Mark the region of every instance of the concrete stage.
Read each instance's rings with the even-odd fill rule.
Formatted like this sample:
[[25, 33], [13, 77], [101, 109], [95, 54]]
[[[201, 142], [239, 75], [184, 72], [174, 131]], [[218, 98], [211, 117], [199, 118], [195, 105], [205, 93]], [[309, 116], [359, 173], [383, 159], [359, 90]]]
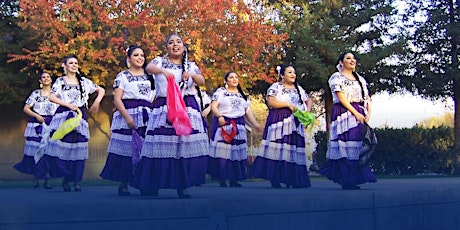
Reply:
[[47, 230], [96, 229], [100, 230], [177, 229], [222, 230], [261, 229], [265, 230], [278, 229], [311, 229], [316, 230], [331, 229], [408, 230], [412, 229], [423, 230], [460, 230], [460, 178], [446, 178], [381, 179], [376, 183], [362, 185], [360, 190], [341, 190], [338, 185], [324, 179], [312, 179], [312, 187], [307, 189], [272, 189], [268, 181], [257, 181], [243, 182], [241, 188], [222, 188], [216, 183], [190, 188], [191, 199], [178, 199], [175, 190], [160, 190], [159, 197], [150, 197], [140, 196], [137, 190], [130, 188], [132, 197], [118, 197], [116, 186], [83, 186], [83, 191], [66, 193], [59, 186], [49, 191], [42, 188], [8, 188], [0, 189], [0, 230], [32, 229]]

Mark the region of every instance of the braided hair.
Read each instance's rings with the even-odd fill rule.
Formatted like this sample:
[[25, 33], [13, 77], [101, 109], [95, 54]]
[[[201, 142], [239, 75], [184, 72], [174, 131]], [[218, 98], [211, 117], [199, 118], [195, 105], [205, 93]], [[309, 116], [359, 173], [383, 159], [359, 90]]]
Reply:
[[[245, 101], [246, 99], [247, 101], [247, 96], [244, 92], [242, 88], [238, 82], [237, 89], [240, 94], [241, 94]], [[224, 77], [225, 82], [226, 82], [228, 78], [231, 73], [235, 73], [236, 75], [236, 72], [234, 71], [230, 71], [226, 73]]]
[[[144, 72], [147, 76], [147, 79], [150, 81], [151, 85], [151, 90], [154, 90], [155, 88], [155, 82], [152, 74], [149, 74], [146, 70], [145, 72], [146, 65], [147, 67], [147, 63], [145, 60], [143, 66]], [[130, 45], [126, 50], [127, 56], [127, 60], [126, 60], [128, 68], [130, 67], [128, 63], [128, 57], [132, 57], [131, 56], [134, 50], [139, 49], [143, 50], [138, 46], [136, 45]]]
[[[78, 80], [80, 95], [80, 99], [83, 99], [84, 91], [83, 86], [82, 88], [83, 82], [83, 77], [78, 70], [76, 73], [77, 80]], [[66, 65], [68, 60], [72, 58], [76, 59], [76, 57], [72, 55], [71, 55], [64, 57], [64, 59], [62, 65]], [[65, 70], [66, 74], [68, 73]]]
[[[280, 65], [282, 66], [277, 66], [278, 77], [278, 81], [280, 81], [282, 80], [281, 76], [285, 74], [286, 68], [291, 67], [295, 70], [295, 67], [292, 65]], [[301, 104], [303, 103], [300, 91], [300, 88], [296, 77], [296, 81], [295, 79], [294, 83], [299, 99], [299, 103]]]

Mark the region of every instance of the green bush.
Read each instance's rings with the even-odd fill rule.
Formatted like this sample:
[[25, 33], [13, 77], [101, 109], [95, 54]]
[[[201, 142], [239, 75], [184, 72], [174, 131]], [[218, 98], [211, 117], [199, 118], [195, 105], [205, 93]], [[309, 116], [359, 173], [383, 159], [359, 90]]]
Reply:
[[[429, 129], [417, 127], [409, 129], [399, 129], [387, 128], [375, 130], [379, 143], [370, 164], [374, 172], [379, 175], [397, 175], [436, 174], [452, 175], [454, 172], [454, 168], [456, 160], [454, 149], [454, 133], [453, 128], [447, 127], [440, 127]], [[323, 131], [317, 133], [315, 137], [317, 144], [316, 160], [320, 166], [327, 160], [325, 156], [327, 149], [327, 133]]]

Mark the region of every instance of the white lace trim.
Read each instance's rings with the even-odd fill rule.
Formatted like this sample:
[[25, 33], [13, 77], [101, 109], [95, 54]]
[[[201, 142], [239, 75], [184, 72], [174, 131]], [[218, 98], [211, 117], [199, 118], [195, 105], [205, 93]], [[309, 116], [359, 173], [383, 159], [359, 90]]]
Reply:
[[346, 132], [353, 128], [357, 127], [359, 123], [358, 123], [356, 119], [351, 113], [352, 112], [346, 111], [348, 112], [344, 113], [337, 117], [337, 119], [331, 122], [330, 126], [330, 130], [332, 139], [335, 139], [337, 136]]
[[345, 158], [345, 157], [351, 160], [357, 160], [359, 159], [359, 155], [362, 145], [362, 141], [349, 141], [343, 142], [345, 141], [330, 141], [326, 155], [328, 159], [338, 160], [337, 159]]
[[294, 127], [295, 123], [294, 118], [291, 114], [291, 116], [286, 118], [281, 121], [272, 124], [268, 126], [267, 135], [266, 139], [270, 141], [281, 139], [285, 136], [291, 135], [294, 131], [298, 133], [300, 136], [304, 137], [304, 127], [300, 124], [296, 127]]
[[221, 142], [212, 141], [210, 144], [210, 151], [209, 156], [215, 158], [219, 158], [228, 159], [233, 161], [237, 161], [246, 160], [247, 158], [247, 147], [246, 143], [239, 145], [232, 145], [227, 143]]
[[108, 147], [107, 152], [112, 153], [118, 155], [130, 157], [132, 156], [132, 145], [133, 145], [132, 141], [132, 137], [131, 135], [127, 135], [116, 133], [111, 133], [111, 136]]
[[[137, 108], [132, 108], [126, 109], [129, 115], [133, 118], [136, 128], [140, 127], [144, 127], [147, 126], [148, 121], [146, 118], [146, 122], [144, 122], [143, 111], [144, 110], [146, 110], [148, 116], [152, 110], [148, 107], [135, 107]], [[126, 122], [125, 118], [124, 118], [118, 110], [116, 110], [113, 115], [112, 123], [111, 126], [111, 130], [126, 129], [130, 129]]]
[[207, 156], [209, 152], [209, 148], [208, 137], [206, 133], [198, 133], [187, 136], [153, 135], [147, 135], [144, 142], [141, 154], [142, 157], [155, 158], [173, 158], [177, 159], [182, 158], [190, 158], [202, 156]]
[[266, 158], [271, 160], [280, 161], [285, 161], [290, 163], [294, 163], [300, 165], [306, 165], [306, 161], [305, 148], [303, 147], [298, 147], [294, 145], [290, 145], [285, 143], [270, 142], [266, 140], [262, 140], [262, 141], [258, 149], [257, 156]]
[[46, 151], [47, 155], [54, 156], [58, 157], [59, 159], [66, 160], [83, 160], [88, 159], [88, 142], [70, 143], [63, 142], [59, 140], [55, 140], [57, 141], [50, 141], [47, 147], [45, 153]]

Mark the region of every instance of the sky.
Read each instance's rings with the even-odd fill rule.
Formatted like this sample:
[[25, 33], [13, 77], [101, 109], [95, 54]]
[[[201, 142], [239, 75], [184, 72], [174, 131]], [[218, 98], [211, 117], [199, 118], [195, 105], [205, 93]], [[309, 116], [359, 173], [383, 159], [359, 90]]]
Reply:
[[384, 126], [395, 128], [410, 128], [422, 120], [436, 116], [441, 116], [448, 112], [452, 112], [453, 105], [453, 101], [450, 99], [445, 102], [439, 100], [435, 102], [408, 94], [398, 95], [390, 95], [387, 93], [372, 95], [372, 114], [369, 123], [372, 127], [386, 127]]

